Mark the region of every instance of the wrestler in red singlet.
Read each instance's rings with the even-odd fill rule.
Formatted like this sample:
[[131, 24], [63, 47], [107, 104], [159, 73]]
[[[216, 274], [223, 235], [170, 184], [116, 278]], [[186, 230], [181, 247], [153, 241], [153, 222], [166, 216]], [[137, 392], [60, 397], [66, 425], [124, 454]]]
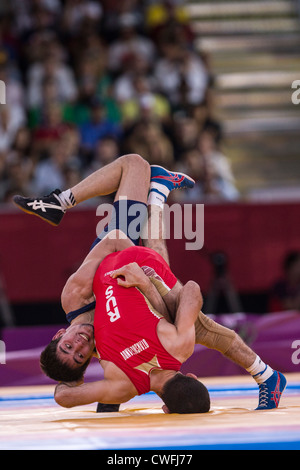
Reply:
[[157, 325], [162, 317], [150, 304], [137, 287], [124, 288], [118, 285], [117, 280], [110, 276], [111, 272], [134, 261], [155, 280], [156, 285], [164, 294], [173, 288], [177, 280], [161, 256], [147, 248], [134, 246], [122, 251], [108, 255], [100, 265], [95, 275], [93, 288], [96, 299], [96, 305], [94, 321], [94, 332], [96, 347], [101, 359], [112, 362], [126, 374], [135, 386], [139, 395], [150, 391], [150, 373], [152, 369], [171, 370], [179, 370], [182, 364], [167, 352], [162, 345], [157, 335]]

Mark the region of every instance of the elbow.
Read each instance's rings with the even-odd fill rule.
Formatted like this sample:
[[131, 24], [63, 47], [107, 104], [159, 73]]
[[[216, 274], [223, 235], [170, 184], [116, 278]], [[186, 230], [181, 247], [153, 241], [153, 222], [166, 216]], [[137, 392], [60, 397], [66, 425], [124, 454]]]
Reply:
[[68, 404], [66, 403], [64, 399], [61, 395], [61, 394], [55, 395], [54, 398], [56, 403], [60, 406], [65, 408], [69, 408]]
[[186, 286], [188, 289], [191, 297], [197, 305], [197, 309], [201, 310], [203, 306], [203, 299], [200, 287], [195, 281], [190, 280], [190, 281], [187, 282]]
[[54, 399], [57, 404], [62, 407], [67, 408], [71, 408], [74, 406], [71, 401], [67, 390], [59, 390], [59, 389], [55, 391]]

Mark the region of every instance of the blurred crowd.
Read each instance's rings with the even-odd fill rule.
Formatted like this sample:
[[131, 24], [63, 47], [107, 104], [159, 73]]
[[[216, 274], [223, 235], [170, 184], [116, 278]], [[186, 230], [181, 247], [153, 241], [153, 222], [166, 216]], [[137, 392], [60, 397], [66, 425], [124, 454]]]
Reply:
[[239, 196], [229, 162], [221, 150], [223, 137], [221, 124], [214, 119], [211, 92], [213, 77], [208, 57], [197, 49], [193, 30], [183, 0], [121, 0], [0, 0], [0, 79], [6, 84], [6, 104], [0, 104], [0, 202], [10, 202], [13, 194], [32, 195], [44, 195], [56, 188], [63, 190], [72, 186], [87, 175], [126, 153], [139, 153], [152, 164], [159, 164], [174, 170], [188, 172], [197, 182], [193, 190], [176, 195], [180, 201], [236, 200]]

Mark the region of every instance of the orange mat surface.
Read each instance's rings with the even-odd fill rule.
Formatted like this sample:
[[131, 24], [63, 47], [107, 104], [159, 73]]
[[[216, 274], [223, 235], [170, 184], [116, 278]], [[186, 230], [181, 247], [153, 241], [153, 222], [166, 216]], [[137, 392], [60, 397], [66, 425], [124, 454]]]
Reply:
[[134, 399], [122, 405], [118, 413], [96, 413], [96, 405], [90, 405], [69, 409], [60, 408], [53, 399], [53, 386], [0, 388], [0, 450], [43, 449], [60, 450], [85, 449], [109, 450], [184, 449], [189, 450], [212, 449], [300, 449], [300, 374], [287, 374], [288, 384], [278, 409], [266, 411], [254, 411], [258, 401], [258, 388], [252, 378], [247, 376], [229, 377], [201, 378], [208, 388], [211, 396], [211, 410], [208, 414], [176, 415], [166, 415], [161, 411], [162, 402], [153, 392]]

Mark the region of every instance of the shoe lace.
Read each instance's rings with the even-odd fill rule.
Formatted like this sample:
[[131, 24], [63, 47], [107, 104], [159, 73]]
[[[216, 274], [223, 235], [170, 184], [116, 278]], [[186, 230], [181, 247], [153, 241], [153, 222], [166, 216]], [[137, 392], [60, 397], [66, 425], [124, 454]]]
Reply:
[[268, 385], [267, 387], [266, 383], [263, 383], [259, 385], [259, 406], [268, 406], [269, 396], [268, 389]]

